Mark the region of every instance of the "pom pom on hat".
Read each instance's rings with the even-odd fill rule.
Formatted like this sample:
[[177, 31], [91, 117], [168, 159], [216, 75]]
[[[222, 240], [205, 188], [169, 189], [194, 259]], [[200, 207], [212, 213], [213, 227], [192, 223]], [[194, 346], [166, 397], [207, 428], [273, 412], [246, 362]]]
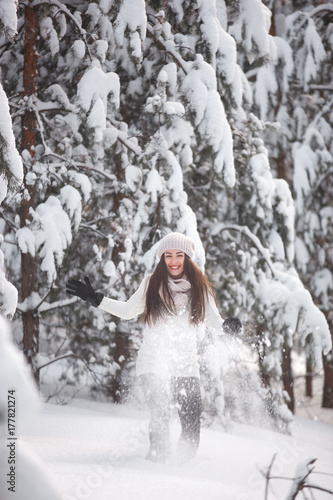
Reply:
[[173, 232], [166, 235], [160, 242], [158, 249], [158, 256], [160, 259], [164, 252], [168, 251], [173, 249], [182, 251], [186, 254], [192, 259], [193, 259], [195, 251], [195, 244], [191, 239], [186, 236], [182, 234], [177, 232]]

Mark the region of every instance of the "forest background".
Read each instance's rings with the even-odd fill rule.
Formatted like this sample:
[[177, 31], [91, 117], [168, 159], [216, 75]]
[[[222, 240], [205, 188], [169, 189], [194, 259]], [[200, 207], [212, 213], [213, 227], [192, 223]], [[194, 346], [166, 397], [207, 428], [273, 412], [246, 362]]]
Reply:
[[[238, 315], [244, 325], [244, 339], [215, 342], [203, 329], [200, 340], [200, 349], [206, 420], [218, 420], [227, 427], [230, 420], [249, 420], [252, 410], [262, 404], [277, 429], [286, 430], [295, 406], [292, 362], [294, 353], [306, 356], [306, 392], [311, 396], [313, 374], [324, 368], [323, 407], [333, 408], [332, 305], [333, 276], [332, 137], [333, 4], [319, 1], [201, 0], [147, 1], [139, 0], [59, 1], [0, 0], [0, 53], [1, 75], [0, 100], [0, 305], [2, 315], [9, 319], [15, 342], [25, 355], [46, 399], [63, 400], [88, 386], [91, 392], [119, 402], [133, 395], [134, 365], [142, 326], [140, 322], [120, 320], [66, 298], [63, 285], [71, 277], [89, 276], [95, 287], [112, 298], [128, 299], [155, 264], [158, 241], [169, 231], [182, 231], [196, 241], [196, 261], [212, 282], [222, 316]], [[49, 366], [57, 367], [50, 377]], [[254, 365], [242, 361], [250, 357]]]

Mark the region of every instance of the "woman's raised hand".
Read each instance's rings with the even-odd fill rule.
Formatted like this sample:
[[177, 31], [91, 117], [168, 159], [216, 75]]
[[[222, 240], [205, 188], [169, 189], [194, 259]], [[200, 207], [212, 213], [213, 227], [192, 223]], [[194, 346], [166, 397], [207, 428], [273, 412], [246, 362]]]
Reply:
[[66, 293], [72, 296], [76, 296], [89, 303], [94, 307], [98, 307], [102, 300], [103, 300], [104, 294], [99, 292], [95, 292], [92, 286], [88, 277], [84, 277], [84, 282], [74, 279], [70, 279], [66, 284]]

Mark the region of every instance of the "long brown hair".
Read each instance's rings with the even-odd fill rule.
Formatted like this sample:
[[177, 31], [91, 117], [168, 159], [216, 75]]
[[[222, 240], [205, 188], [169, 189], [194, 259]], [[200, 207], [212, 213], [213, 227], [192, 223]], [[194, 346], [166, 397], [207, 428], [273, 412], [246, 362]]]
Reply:
[[[176, 309], [168, 284], [168, 273], [163, 254], [155, 270], [150, 278], [146, 294], [146, 304], [144, 316], [144, 321], [150, 325], [156, 323], [157, 320], [166, 318], [169, 314], [176, 314]], [[197, 325], [203, 321], [205, 317], [205, 301], [210, 293], [215, 298], [212, 287], [208, 280], [194, 262], [185, 253], [184, 268], [184, 273], [191, 285], [190, 314], [190, 323]]]

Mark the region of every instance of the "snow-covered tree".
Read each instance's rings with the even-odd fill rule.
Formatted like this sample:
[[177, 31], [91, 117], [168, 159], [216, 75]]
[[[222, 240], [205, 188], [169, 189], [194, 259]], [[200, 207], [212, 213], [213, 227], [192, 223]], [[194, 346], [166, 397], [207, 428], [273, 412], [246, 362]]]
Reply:
[[[255, 99], [261, 118], [266, 122], [279, 122], [280, 128], [275, 132], [268, 126], [262, 133], [276, 174], [289, 182], [295, 199], [295, 264], [303, 282], [311, 293], [315, 302], [324, 313], [332, 333], [332, 258], [330, 250], [332, 242], [331, 228], [332, 216], [330, 186], [332, 182], [332, 88], [331, 84], [332, 64], [332, 46], [331, 42], [333, 13], [331, 5], [324, 3], [315, 7], [312, 2], [305, 2], [302, 8], [295, 9], [290, 3], [275, 2], [273, 8], [274, 21], [272, 32], [276, 50], [275, 57], [251, 75], [255, 78]], [[333, 402], [329, 394], [332, 383], [332, 353], [324, 358], [325, 378], [324, 405], [332, 408]], [[316, 366], [311, 349], [307, 349], [307, 358], [309, 377]]]
[[[0, 207], [6, 198], [10, 200], [22, 183], [23, 177], [23, 170], [22, 161], [18, 151], [16, 148], [15, 139], [12, 128], [12, 124], [7, 97], [0, 81], [0, 163], [1, 167], [0, 174]], [[4, 256], [1, 247], [3, 240], [3, 233], [0, 236], [0, 313], [5, 316], [12, 317], [16, 311], [17, 303], [17, 290], [15, 286], [6, 279], [5, 271]], [[17, 23], [15, 3], [10, 1], [0, 9], [0, 34], [5, 33], [12, 42], [17, 32]], [[1, 221], [1, 233], [5, 232], [5, 219]]]

